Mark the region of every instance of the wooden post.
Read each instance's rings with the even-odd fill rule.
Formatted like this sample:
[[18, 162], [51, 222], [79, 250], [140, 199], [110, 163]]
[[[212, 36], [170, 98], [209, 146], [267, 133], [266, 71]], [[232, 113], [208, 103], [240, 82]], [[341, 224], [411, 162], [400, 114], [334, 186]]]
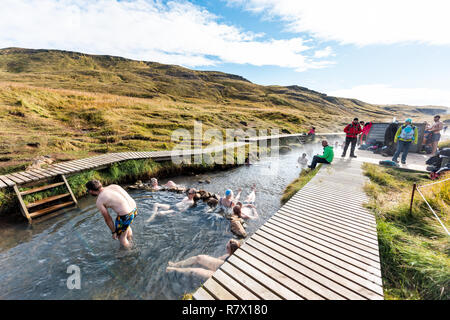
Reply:
[[78, 206], [78, 203], [76, 198], [73, 193], [69, 184], [65, 176], [66, 175], [61, 175], [66, 187], [68, 190], [70, 194], [75, 205]]
[[410, 210], [409, 212], [411, 216], [412, 213], [412, 208], [415, 192], [416, 188], [416, 184], [414, 182], [413, 187], [410, 206]]
[[23, 200], [21, 193], [18, 188], [16, 184], [13, 187], [19, 202], [19, 206], [22, 213], [29, 223], [30, 225], [32, 222], [32, 220], [30, 216], [27, 208]]

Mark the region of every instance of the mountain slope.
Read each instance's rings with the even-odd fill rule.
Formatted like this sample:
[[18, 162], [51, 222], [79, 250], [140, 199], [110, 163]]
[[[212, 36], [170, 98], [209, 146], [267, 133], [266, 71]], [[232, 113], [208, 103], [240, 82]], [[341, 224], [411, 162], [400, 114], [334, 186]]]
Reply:
[[178, 66], [131, 60], [118, 57], [88, 55], [80, 53], [52, 50], [37, 50], [14, 48], [0, 49], [0, 168], [22, 167], [38, 155], [50, 154], [60, 159], [71, 159], [86, 156], [93, 153], [132, 150], [146, 150], [167, 149], [172, 147], [171, 134], [174, 129], [180, 128], [193, 129], [194, 119], [203, 122], [203, 129], [214, 128], [255, 128], [260, 129], [279, 128], [289, 132], [299, 132], [312, 125], [324, 130], [338, 130], [355, 115], [365, 120], [390, 119], [394, 113], [399, 119], [406, 115], [423, 118], [430, 108], [391, 105], [387, 106], [372, 105], [353, 99], [336, 98], [298, 86], [263, 86], [254, 84], [240, 76], [211, 71], [196, 71]]

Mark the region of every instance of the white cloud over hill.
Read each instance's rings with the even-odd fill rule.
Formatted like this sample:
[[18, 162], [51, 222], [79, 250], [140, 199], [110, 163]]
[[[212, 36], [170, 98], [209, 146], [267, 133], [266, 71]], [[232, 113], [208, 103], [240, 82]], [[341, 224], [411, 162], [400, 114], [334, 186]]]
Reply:
[[242, 30], [232, 25], [220, 23], [218, 17], [204, 9], [191, 3], [183, 1], [170, 1], [165, 4], [160, 1], [144, 0], [125, 1], [103, 0], [3, 0], [0, 12], [0, 47], [50, 48], [85, 52], [86, 53], [116, 55], [141, 60], [157, 61], [163, 63], [178, 64], [190, 67], [215, 65], [219, 63], [228, 63], [249, 64], [259, 66], [272, 65], [302, 71], [314, 68], [323, 68], [332, 62], [322, 60], [327, 55], [315, 56], [313, 52], [305, 53], [311, 49], [321, 49], [309, 47], [301, 37], [286, 39], [262, 39], [262, 35]]
[[295, 32], [309, 32], [313, 37], [325, 40], [333, 40], [343, 44], [351, 44], [360, 45], [406, 43], [414, 42], [435, 45], [450, 45], [450, 20], [448, 16], [450, 9], [450, 2], [446, 0], [352, 0], [316, 0], [312, 1], [296, 0], [226, 0], [229, 4], [241, 6], [248, 10], [261, 14], [268, 19], [280, 19], [286, 23], [288, 30]]
[[351, 98], [355, 98], [369, 103], [380, 104], [398, 104], [421, 105], [434, 105], [450, 107], [450, 92], [445, 90], [426, 88], [397, 88], [382, 84], [370, 84], [368, 85], [362, 85], [347, 89], [338, 90], [326, 93], [332, 96]]

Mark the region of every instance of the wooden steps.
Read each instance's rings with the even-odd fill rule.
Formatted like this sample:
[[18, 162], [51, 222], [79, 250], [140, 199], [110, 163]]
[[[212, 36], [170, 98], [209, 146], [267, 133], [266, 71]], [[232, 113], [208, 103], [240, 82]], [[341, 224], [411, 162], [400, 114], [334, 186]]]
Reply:
[[71, 195], [69, 194], [71, 193], [67, 193], [63, 194], [54, 196], [52, 196], [29, 204], [26, 206], [28, 210], [29, 209], [36, 206], [42, 205], [46, 203], [52, 202]]
[[[34, 219], [45, 215], [50, 213], [54, 213], [59, 210], [73, 205], [77, 205], [77, 201], [64, 175], [60, 175], [62, 181], [45, 185], [39, 187], [24, 191], [19, 191], [17, 185], [13, 186], [14, 190], [19, 201], [20, 208], [22, 213], [27, 220], [31, 224]], [[24, 196], [56, 188], [61, 186], [65, 186], [68, 192], [51, 196], [28, 204], [25, 204], [23, 197]], [[61, 203], [62, 199], [69, 197], [72, 199], [70, 201], [66, 201]], [[35, 211], [32, 212], [28, 209], [32, 209]], [[52, 205], [52, 203], [56, 203]]]
[[33, 212], [29, 214], [31, 218], [35, 218], [43, 215], [49, 213], [53, 212], [58, 210], [75, 204], [74, 203], [73, 201], [68, 201], [70, 202], [67, 202], [55, 205], [54, 206], [39, 210]]
[[43, 191], [48, 189], [55, 188], [57, 187], [65, 184], [64, 182], [60, 182], [58, 183], [51, 184], [49, 185], [43, 186], [33, 189], [32, 189], [25, 191], [19, 193], [23, 196], [26, 195]]

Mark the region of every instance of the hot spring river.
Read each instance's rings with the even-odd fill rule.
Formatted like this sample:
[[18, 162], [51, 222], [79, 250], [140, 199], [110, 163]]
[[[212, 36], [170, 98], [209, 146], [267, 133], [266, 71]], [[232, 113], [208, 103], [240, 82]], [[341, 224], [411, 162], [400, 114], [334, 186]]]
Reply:
[[[154, 202], [173, 203], [180, 201], [185, 195], [167, 192], [140, 191], [129, 191], [138, 204], [139, 214], [133, 223], [134, 247], [128, 251], [119, 248], [119, 242], [112, 240], [110, 232], [96, 208], [94, 197], [86, 197], [79, 200], [80, 208], [71, 209], [55, 218], [35, 224], [31, 227], [26, 224], [1, 223], [0, 232], [0, 299], [180, 299], [184, 293], [190, 293], [200, 286], [203, 280], [165, 271], [168, 261], [176, 261], [200, 254], [206, 254], [218, 257], [225, 254], [225, 244], [234, 235], [230, 232], [229, 221], [219, 216], [206, 213], [207, 205], [200, 201], [197, 206], [184, 212], [157, 217], [148, 225], [144, 221], [150, 216]], [[227, 171], [213, 172], [196, 176], [172, 178], [176, 183], [203, 189], [223, 195], [226, 188], [231, 188], [236, 193], [239, 187], [243, 189], [240, 200], [244, 200], [255, 182], [257, 187], [256, 204], [260, 218], [249, 222], [246, 232], [250, 235], [280, 208], [280, 198], [285, 187], [298, 176], [300, 169], [295, 167], [297, 158], [304, 151], [309, 157], [322, 150], [321, 144], [317, 143], [294, 151], [279, 158], [266, 158], [251, 166], [243, 166]], [[81, 289], [68, 290], [66, 283], [68, 276], [67, 268], [71, 265], [79, 266], [81, 273]], [[198, 179], [211, 178], [211, 184], [199, 184]], [[165, 183], [167, 178], [159, 183]]]

